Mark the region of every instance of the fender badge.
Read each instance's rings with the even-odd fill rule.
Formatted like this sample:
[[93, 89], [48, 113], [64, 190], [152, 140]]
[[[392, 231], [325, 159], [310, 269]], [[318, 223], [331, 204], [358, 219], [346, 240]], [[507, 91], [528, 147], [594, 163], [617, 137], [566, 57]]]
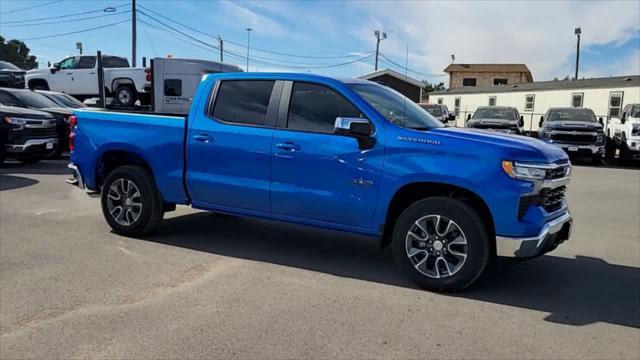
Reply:
[[401, 141], [410, 142], [421, 143], [435, 145], [440, 145], [441, 143], [440, 141], [427, 139], [404, 136], [399, 136], [398, 135], [397, 140]]

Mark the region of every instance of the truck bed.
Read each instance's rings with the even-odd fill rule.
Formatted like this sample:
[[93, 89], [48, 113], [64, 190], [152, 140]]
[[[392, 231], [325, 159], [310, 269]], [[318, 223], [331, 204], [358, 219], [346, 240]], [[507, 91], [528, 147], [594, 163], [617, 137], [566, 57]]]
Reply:
[[186, 117], [128, 112], [116, 112], [79, 110], [74, 113], [78, 119], [75, 131], [75, 148], [72, 154], [72, 160], [82, 173], [87, 188], [96, 189], [101, 185], [100, 170], [109, 159], [120, 156], [137, 157], [141, 159], [146, 159], [147, 165], [152, 172], [159, 190], [166, 201], [174, 203], [187, 203], [187, 196], [183, 186], [184, 140], [186, 125]]

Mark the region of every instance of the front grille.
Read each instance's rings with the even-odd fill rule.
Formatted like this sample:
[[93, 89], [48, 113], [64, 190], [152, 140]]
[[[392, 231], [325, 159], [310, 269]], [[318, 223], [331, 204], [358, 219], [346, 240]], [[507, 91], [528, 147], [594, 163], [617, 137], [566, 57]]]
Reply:
[[632, 129], [631, 135], [634, 136], [639, 136], [640, 134], [640, 127], [638, 127], [634, 126]]
[[563, 167], [559, 167], [554, 169], [548, 169], [546, 172], [545, 179], [550, 180], [557, 179], [565, 177], [567, 168], [568, 167], [564, 166]]
[[560, 142], [564, 143], [575, 144], [591, 144], [595, 143], [597, 139], [597, 135], [587, 134], [573, 134], [555, 133], [551, 135], [551, 140]]
[[25, 128], [24, 132], [27, 137], [30, 138], [55, 138], [57, 137], [57, 133], [55, 127], [46, 128], [42, 127], [44, 128]]
[[541, 206], [545, 211], [550, 212], [556, 211], [562, 207], [562, 204], [565, 197], [566, 188], [564, 185], [553, 189], [543, 189], [538, 195], [526, 196], [521, 197], [518, 212], [518, 220], [522, 220], [527, 211], [530, 206], [535, 205]]

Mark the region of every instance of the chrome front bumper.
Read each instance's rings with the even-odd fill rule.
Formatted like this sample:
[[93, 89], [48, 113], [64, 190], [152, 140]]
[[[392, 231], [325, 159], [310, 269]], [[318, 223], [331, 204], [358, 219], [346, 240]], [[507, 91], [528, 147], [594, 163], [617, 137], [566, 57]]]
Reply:
[[[16, 153], [23, 153], [27, 151], [34, 146], [40, 146], [45, 145], [49, 143], [54, 144], [53, 146], [57, 145], [58, 141], [56, 138], [48, 138], [46, 139], [34, 139], [28, 140], [23, 144], [7, 144], [6, 146], [7, 152]], [[52, 151], [55, 149], [47, 149]]]
[[573, 148], [577, 149], [577, 151], [584, 150], [590, 150], [593, 155], [598, 154], [604, 154], [605, 149], [605, 145], [577, 145], [561, 143], [553, 142], [552, 144], [557, 145], [555, 146], [560, 146], [561, 148], [569, 153], [571, 153]]
[[71, 163], [69, 163], [67, 167], [71, 170], [72, 170], [73, 177], [66, 180], [69, 184], [77, 186], [82, 189], [86, 189], [83, 180], [82, 175], [79, 169], [75, 164]]
[[572, 217], [568, 211], [561, 216], [550, 221], [545, 224], [537, 236], [531, 237], [510, 237], [496, 236], [496, 248], [498, 256], [524, 258], [529, 258], [539, 256], [555, 249], [561, 243], [569, 239], [572, 228]]

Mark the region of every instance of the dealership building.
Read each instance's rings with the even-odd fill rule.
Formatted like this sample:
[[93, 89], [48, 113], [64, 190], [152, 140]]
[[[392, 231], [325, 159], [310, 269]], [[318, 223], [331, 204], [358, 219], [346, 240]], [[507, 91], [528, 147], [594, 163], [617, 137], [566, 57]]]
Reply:
[[477, 87], [462, 87], [433, 92], [429, 93], [429, 103], [445, 104], [449, 109], [457, 114], [457, 126], [463, 127], [468, 115], [472, 115], [479, 106], [508, 106], [517, 108], [520, 113], [524, 117], [525, 131], [536, 131], [540, 117], [551, 107], [583, 107], [592, 109], [597, 117], [602, 117], [605, 122], [611, 117], [618, 116], [625, 105], [632, 103], [640, 103], [640, 75], [572, 80], [560, 80], [533, 82], [504, 85]]

